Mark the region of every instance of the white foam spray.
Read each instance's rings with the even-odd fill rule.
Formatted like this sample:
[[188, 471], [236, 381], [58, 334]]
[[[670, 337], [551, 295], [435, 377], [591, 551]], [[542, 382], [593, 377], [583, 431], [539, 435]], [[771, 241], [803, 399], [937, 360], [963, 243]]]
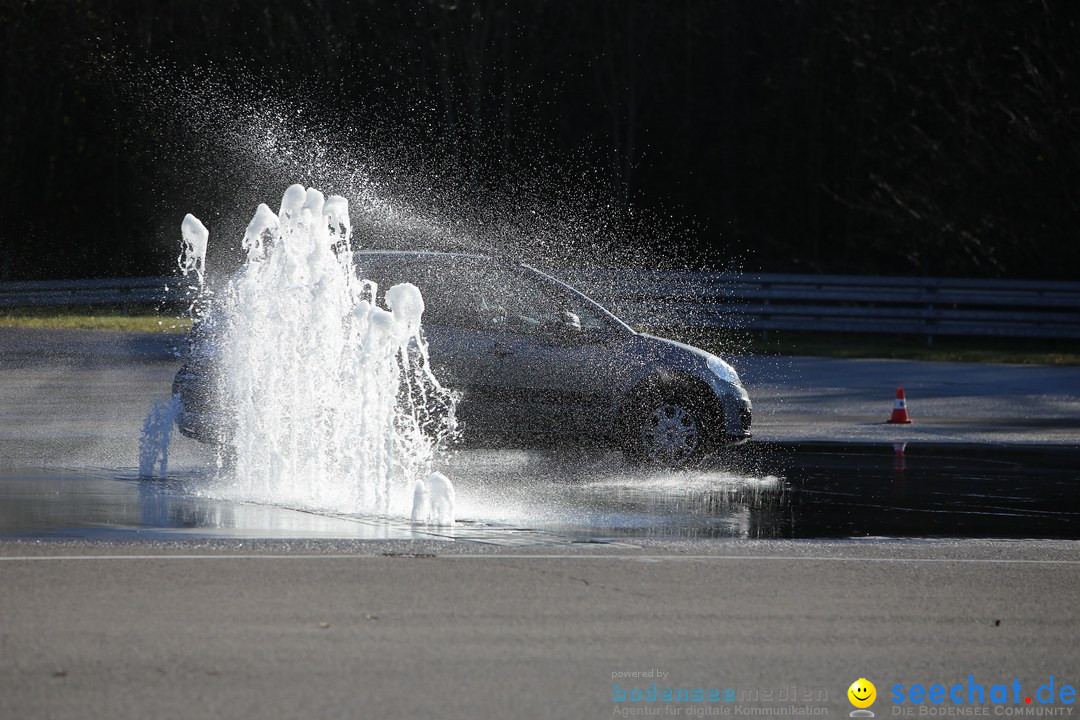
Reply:
[[140, 465], [139, 478], [165, 477], [168, 470], [168, 453], [171, 432], [176, 415], [180, 407], [180, 398], [174, 395], [169, 401], [155, 400], [151, 407], [145, 420], [139, 446]]
[[191, 214], [187, 214], [183, 220], [181, 227], [184, 246], [178, 260], [179, 267], [185, 276], [192, 272], [196, 272], [200, 287], [203, 283], [205, 260], [209, 234], [207, 229], [200, 220]]
[[223, 439], [233, 452], [218, 478], [218, 493], [245, 500], [336, 511], [407, 515], [412, 503], [408, 493], [416, 481], [430, 474], [437, 450], [455, 431], [452, 397], [432, 374], [420, 324], [424, 306], [419, 289], [409, 284], [397, 285], [386, 291], [386, 310], [378, 306], [376, 285], [361, 278], [351, 251], [347, 200], [338, 196], [327, 198], [317, 190], [294, 184], [285, 191], [278, 214], [261, 204], [244, 234], [245, 264], [230, 281], [221, 299], [223, 315], [215, 336], [217, 363], [217, 403], [222, 419]]
[[[174, 395], [169, 401], [155, 400], [151, 406], [145, 419], [139, 446], [140, 478], [165, 477], [168, 466], [168, 454], [171, 431], [175, 418], [181, 407], [181, 399]], [[197, 285], [190, 288], [192, 301], [188, 311], [192, 318], [196, 317], [196, 307], [204, 293], [204, 269], [209, 233], [203, 223], [191, 214], [187, 214], [181, 225], [183, 245], [177, 261], [179, 268], [185, 277], [194, 272], [197, 277]]]
[[436, 472], [429, 475], [426, 480], [418, 480], [414, 487], [413, 498], [412, 519], [413, 523], [442, 526], [455, 526], [456, 498], [456, 492], [450, 480], [443, 474]]

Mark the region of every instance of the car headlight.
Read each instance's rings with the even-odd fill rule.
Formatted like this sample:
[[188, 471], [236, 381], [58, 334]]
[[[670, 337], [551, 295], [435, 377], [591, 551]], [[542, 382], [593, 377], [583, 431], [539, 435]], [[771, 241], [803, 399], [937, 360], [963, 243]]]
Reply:
[[738, 387], [742, 387], [740, 379], [734, 368], [719, 357], [710, 354], [707, 360], [708, 368], [719, 378]]

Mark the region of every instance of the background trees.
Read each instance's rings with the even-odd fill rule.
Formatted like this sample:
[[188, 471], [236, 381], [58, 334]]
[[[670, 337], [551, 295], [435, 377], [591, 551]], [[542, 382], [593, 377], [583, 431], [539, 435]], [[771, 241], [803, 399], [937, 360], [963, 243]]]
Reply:
[[[209, 153], [200, 153], [144, 101], [157, 77], [165, 85], [241, 77], [270, 96], [301, 97], [314, 121], [384, 150], [444, 190], [506, 206], [588, 186], [589, 198], [611, 205], [613, 215], [675, 215], [696, 263], [741, 256], [747, 269], [1074, 278], [1080, 265], [1080, 97], [1080, 6], [1065, 0], [968, 3], [945, 0], [901, 4], [855, 0], [595, 0], [580, 3], [545, 0], [302, 1], [84, 0], [68, 3], [0, 0], [0, 78], [0, 278], [160, 273], [170, 260], [179, 210], [229, 185]], [[641, 223], [632, 240], [661, 253], [668, 245]], [[512, 225], [519, 206], [495, 219]], [[538, 191], [529, 180], [546, 172], [549, 177]]]

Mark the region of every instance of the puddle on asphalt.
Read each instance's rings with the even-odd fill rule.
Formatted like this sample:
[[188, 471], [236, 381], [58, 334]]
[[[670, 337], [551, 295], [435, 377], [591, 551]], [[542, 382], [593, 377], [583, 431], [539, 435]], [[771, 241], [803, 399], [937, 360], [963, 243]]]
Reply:
[[636, 538], [810, 538], [913, 537], [1080, 538], [1080, 447], [967, 446], [910, 444], [898, 455], [892, 445], [777, 445], [749, 444], [715, 468], [693, 472], [646, 473], [623, 462], [619, 454], [464, 450], [449, 467], [457, 487], [459, 523], [453, 528], [426, 528], [401, 519], [326, 514], [205, 497], [206, 472], [183, 469], [165, 480], [138, 480], [133, 473], [0, 467], [0, 537], [109, 539], [228, 538], [440, 539], [505, 545], [556, 544], [585, 541], [632, 542]]
[[726, 465], [708, 471], [644, 475], [618, 462], [574, 461], [536, 453], [479, 456], [468, 465], [472, 488], [458, 493], [474, 500], [464, 504], [464, 512], [476, 518], [496, 520], [501, 516], [551, 531], [598, 537], [725, 537], [774, 538], [933, 537], [1080, 538], [1080, 502], [1074, 489], [1080, 484], [1080, 448], [907, 445], [899, 455], [894, 445], [760, 444], [743, 447]]

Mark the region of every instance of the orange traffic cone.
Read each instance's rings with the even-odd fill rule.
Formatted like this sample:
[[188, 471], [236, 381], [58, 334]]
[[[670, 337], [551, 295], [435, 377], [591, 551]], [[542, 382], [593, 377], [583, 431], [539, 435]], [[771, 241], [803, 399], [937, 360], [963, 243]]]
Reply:
[[912, 422], [907, 411], [905, 394], [903, 388], [898, 388], [891, 417], [887, 422], [890, 424], [911, 424]]

